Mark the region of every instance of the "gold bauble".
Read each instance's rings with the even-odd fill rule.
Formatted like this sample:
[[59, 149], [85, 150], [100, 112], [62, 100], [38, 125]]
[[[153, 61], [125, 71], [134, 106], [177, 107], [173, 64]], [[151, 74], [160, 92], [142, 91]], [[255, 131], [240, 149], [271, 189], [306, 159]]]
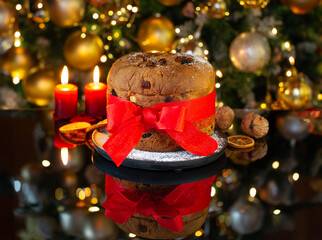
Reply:
[[101, 38], [97, 35], [93, 34], [89, 32], [84, 33], [80, 31], [76, 31], [69, 36], [66, 41], [64, 45], [64, 56], [69, 65], [77, 69], [84, 70], [88, 70], [92, 68], [99, 62], [101, 57], [103, 53], [103, 42]]
[[24, 79], [27, 75], [27, 74], [32, 67], [35, 66], [36, 62], [32, 55], [25, 48], [19, 47], [13, 47], [5, 53], [0, 61], [0, 68], [5, 71], [9, 73], [12, 77], [19, 77], [19, 79]]
[[208, 15], [211, 18], [220, 19], [224, 17], [227, 10], [227, 4], [225, 0], [211, 0], [208, 5], [209, 6]]
[[277, 99], [281, 104], [282, 108], [288, 110], [292, 109], [293, 110], [303, 109], [309, 107], [312, 97], [312, 90], [310, 86], [308, 78], [303, 73], [299, 73], [299, 74], [296, 73], [292, 76], [287, 78], [285, 82], [279, 84], [279, 88], [277, 92]]
[[173, 6], [177, 5], [183, 1], [184, 0], [158, 0], [158, 2], [159, 2], [166, 6]]
[[230, 58], [234, 66], [238, 69], [245, 72], [253, 72], [259, 70], [265, 66], [269, 61], [271, 56], [271, 52], [270, 47], [266, 38], [262, 35], [258, 33], [254, 32], [246, 32], [237, 36], [233, 41], [230, 46], [229, 53], [230, 51]]
[[174, 44], [174, 48], [175, 48], [177, 52], [190, 54], [205, 58], [206, 58], [209, 53], [209, 51], [205, 45], [204, 43], [199, 40], [193, 40], [195, 39], [190, 40], [187, 38], [180, 38], [182, 39], [178, 39]]
[[45, 106], [50, 104], [54, 96], [54, 87], [59, 83], [59, 79], [56, 75], [56, 73], [52, 70], [46, 69], [42, 69], [38, 70], [38, 69], [32, 72], [23, 82], [23, 90], [27, 100], [32, 103], [40, 107]]
[[16, 20], [16, 14], [14, 6], [10, 3], [5, 1], [2, 1], [0, 0], [0, 36], [4, 36], [8, 35], [8, 33], [14, 29]]
[[238, 0], [239, 3], [246, 8], [263, 8], [267, 6], [270, 1], [271, 0]]
[[281, 0], [281, 2], [289, 6], [293, 13], [296, 14], [302, 15], [308, 13], [313, 10], [313, 9], [319, 5], [319, 0]]
[[168, 51], [171, 49], [173, 42], [175, 38], [174, 26], [172, 22], [167, 18], [162, 16], [160, 17], [151, 17], [147, 19], [140, 25], [137, 36], [140, 47], [145, 51]]
[[63, 27], [67, 27], [76, 25], [83, 19], [85, 12], [86, 5], [85, 0], [49, 0], [49, 11], [51, 20], [56, 24]]

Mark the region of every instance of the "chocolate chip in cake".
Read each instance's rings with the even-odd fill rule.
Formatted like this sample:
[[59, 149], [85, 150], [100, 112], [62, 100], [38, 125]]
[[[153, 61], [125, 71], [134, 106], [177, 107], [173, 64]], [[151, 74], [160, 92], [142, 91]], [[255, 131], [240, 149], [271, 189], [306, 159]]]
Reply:
[[166, 96], [165, 98], [165, 102], [171, 102], [172, 101], [172, 97], [170, 96]]
[[174, 59], [176, 60], [174, 61], [179, 62], [183, 65], [188, 64], [192, 62], [193, 62], [193, 58], [188, 57], [184, 56], [179, 56]]
[[164, 64], [165, 66], [167, 62], [166, 61], [164, 58], [158, 60], [158, 65], [164, 66]]
[[150, 133], [144, 133], [142, 136], [142, 138], [147, 138], [153, 135]]
[[146, 62], [146, 66], [149, 67], [155, 67], [156, 65], [156, 63], [151, 60], [149, 60]]
[[112, 95], [117, 97], [118, 96], [115, 90], [113, 88], [112, 93]]
[[150, 89], [151, 87], [151, 83], [148, 81], [143, 81], [142, 86], [144, 89]]
[[140, 224], [139, 223], [138, 228], [141, 233], [143, 233], [147, 232], [147, 227], [144, 225]]

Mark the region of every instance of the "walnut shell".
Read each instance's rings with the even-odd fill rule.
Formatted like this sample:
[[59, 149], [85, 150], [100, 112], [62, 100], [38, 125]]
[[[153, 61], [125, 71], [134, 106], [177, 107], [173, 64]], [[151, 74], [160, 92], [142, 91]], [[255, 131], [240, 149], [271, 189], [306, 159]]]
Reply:
[[268, 134], [269, 127], [269, 123], [266, 118], [263, 117], [257, 114], [251, 113], [247, 113], [249, 114], [244, 115], [242, 119], [241, 126], [242, 131], [246, 134], [255, 138], [261, 138]]
[[219, 108], [216, 112], [215, 122], [216, 126], [217, 127], [222, 130], [227, 130], [231, 125], [235, 117], [235, 113], [234, 112], [230, 107], [226, 106]]

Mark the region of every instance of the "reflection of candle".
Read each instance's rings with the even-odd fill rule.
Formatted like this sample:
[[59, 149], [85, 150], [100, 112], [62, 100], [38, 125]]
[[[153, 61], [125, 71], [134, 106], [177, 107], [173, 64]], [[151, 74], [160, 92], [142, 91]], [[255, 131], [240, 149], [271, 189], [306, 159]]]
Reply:
[[55, 147], [60, 148], [66, 147], [67, 148], [72, 148], [76, 146], [77, 145], [73, 144], [67, 142], [62, 139], [60, 135], [59, 130], [60, 127], [69, 123], [67, 120], [59, 119], [61, 120], [55, 120], [55, 126], [54, 143]]
[[68, 83], [68, 71], [67, 66], [64, 66], [61, 77], [61, 84], [55, 86], [55, 116], [59, 118], [69, 118], [73, 117], [78, 114], [77, 113], [78, 88], [76, 85]]
[[94, 70], [94, 81], [85, 85], [85, 111], [86, 115], [93, 116], [103, 116], [105, 115], [106, 103], [106, 92], [107, 88], [106, 84], [99, 82], [99, 69], [97, 65]]
[[61, 149], [61, 159], [64, 166], [66, 166], [68, 163], [68, 157], [69, 159], [68, 152], [68, 148], [64, 147], [62, 148]]

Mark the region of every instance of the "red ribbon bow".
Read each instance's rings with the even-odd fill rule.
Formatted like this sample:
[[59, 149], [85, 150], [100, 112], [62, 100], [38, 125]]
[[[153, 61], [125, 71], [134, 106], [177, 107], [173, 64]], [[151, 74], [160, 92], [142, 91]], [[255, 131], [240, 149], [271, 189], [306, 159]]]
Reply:
[[182, 184], [177, 187], [165, 196], [154, 195], [146, 192], [140, 192], [134, 189], [132, 190], [126, 190], [115, 182], [112, 177], [106, 175], [106, 184], [105, 188], [107, 199], [102, 205], [105, 209], [105, 215], [112, 220], [121, 224], [125, 223], [133, 214], [138, 213], [144, 216], [151, 216], [163, 227], [175, 232], [181, 231], [184, 226], [182, 217], [191, 214], [199, 212], [208, 207], [210, 200], [211, 185], [215, 178], [215, 176], [198, 182]]
[[103, 146], [104, 149], [116, 164], [119, 167], [126, 157], [138, 143], [143, 133], [155, 129], [161, 133], [167, 134], [172, 138], [184, 149], [197, 155], [207, 156], [215, 152], [218, 147], [217, 143], [214, 139], [198, 130], [193, 123], [208, 118], [215, 114], [215, 91], [204, 97], [184, 101], [164, 103], [155, 105], [149, 108], [142, 108], [129, 101], [110, 95], [107, 107], [107, 130], [112, 134]]

